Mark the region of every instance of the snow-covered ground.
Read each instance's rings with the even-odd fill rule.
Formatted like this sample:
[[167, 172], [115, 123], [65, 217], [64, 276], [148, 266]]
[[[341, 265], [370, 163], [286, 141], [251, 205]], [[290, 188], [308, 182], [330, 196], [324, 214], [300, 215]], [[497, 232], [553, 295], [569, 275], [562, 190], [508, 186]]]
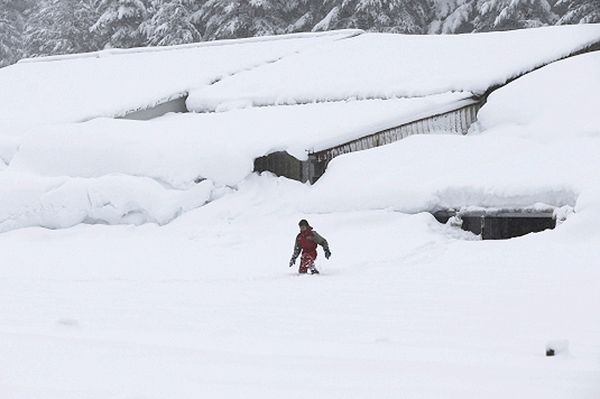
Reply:
[[[472, 241], [473, 237], [438, 224], [429, 214], [408, 215], [387, 210], [322, 214], [298, 213], [298, 199], [307, 188], [295, 182], [265, 176], [248, 180], [237, 193], [188, 213], [165, 227], [80, 226], [65, 230], [22, 229], [1, 235], [0, 300], [3, 304], [0, 321], [0, 390], [3, 398], [194, 398], [200, 396], [219, 398], [315, 398], [413, 397], [424, 398], [490, 398], [527, 397], [596, 399], [600, 391], [600, 324], [597, 258], [599, 254], [597, 224], [583, 237], [575, 233], [590, 226], [584, 215], [571, 217], [559, 230], [504, 242]], [[322, 275], [299, 277], [287, 266], [298, 221], [304, 216], [330, 241], [333, 255], [329, 262], [319, 259]], [[559, 339], [569, 340], [569, 351], [552, 358], [543, 357], [546, 342]]]
[[[468, 136], [444, 135], [414, 136], [392, 145], [337, 157], [314, 187], [267, 174], [247, 176], [247, 157], [270, 146], [299, 150], [324, 138], [318, 132], [299, 135], [318, 120], [341, 135], [348, 126], [370, 127], [365, 115], [396, 118], [394, 107], [404, 100], [380, 100], [237, 110], [205, 115], [170, 115], [153, 122], [97, 120], [80, 125], [39, 126], [23, 136], [6, 136], [0, 143], [0, 230], [0, 398], [89, 399], [238, 398], [526, 398], [597, 399], [600, 395], [600, 269], [597, 261], [600, 257], [600, 125], [596, 111], [600, 90], [600, 52], [551, 64], [495, 92], [478, 114], [480, 121]], [[503, 241], [484, 241], [455, 227], [439, 224], [427, 211], [443, 206], [557, 207], [566, 219], [554, 230]], [[287, 267], [299, 218], [306, 218], [330, 243], [333, 256], [328, 262], [319, 257], [320, 276], [300, 276]], [[546, 343], [566, 340], [569, 346], [554, 357], [545, 357]], [[223, 161], [217, 168], [211, 151], [200, 152], [204, 143], [220, 144]], [[209, 158], [190, 165], [195, 150]], [[208, 129], [194, 134], [191, 119]], [[199, 177], [208, 178], [198, 185], [190, 182]], [[66, 227], [53, 230], [27, 226]]]

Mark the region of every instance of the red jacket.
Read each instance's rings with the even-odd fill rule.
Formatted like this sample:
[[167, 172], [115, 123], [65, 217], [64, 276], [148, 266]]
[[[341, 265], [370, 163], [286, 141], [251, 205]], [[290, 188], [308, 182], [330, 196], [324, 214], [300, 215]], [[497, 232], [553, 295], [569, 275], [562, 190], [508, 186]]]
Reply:
[[329, 251], [328, 244], [326, 240], [310, 227], [307, 228], [307, 229], [297, 235], [295, 243], [294, 250], [293, 258], [295, 258], [302, 252], [303, 256], [306, 255], [316, 258], [317, 254], [317, 245], [321, 245], [325, 251]]

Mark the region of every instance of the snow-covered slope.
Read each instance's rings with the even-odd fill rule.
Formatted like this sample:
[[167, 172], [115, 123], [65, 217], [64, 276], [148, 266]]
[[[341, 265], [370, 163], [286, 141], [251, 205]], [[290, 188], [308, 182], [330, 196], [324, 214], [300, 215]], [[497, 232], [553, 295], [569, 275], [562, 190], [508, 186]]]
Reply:
[[388, 98], [396, 96], [421, 96], [454, 91], [468, 91], [481, 94], [492, 86], [503, 83], [511, 78], [577, 51], [600, 41], [600, 24], [551, 27], [515, 31], [460, 35], [422, 35], [366, 34], [287, 57], [278, 62], [234, 76], [209, 87], [201, 87], [192, 91], [187, 103], [188, 108], [199, 111], [213, 110], [224, 104], [238, 103], [260, 105], [285, 104], [341, 100], [351, 98]]

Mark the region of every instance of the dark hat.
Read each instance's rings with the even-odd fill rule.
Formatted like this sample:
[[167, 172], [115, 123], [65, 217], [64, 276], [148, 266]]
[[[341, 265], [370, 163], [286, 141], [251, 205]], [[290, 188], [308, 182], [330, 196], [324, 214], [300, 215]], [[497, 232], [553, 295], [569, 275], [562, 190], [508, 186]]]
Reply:
[[303, 219], [301, 220], [300, 220], [298, 224], [299, 226], [303, 226], [310, 227], [309, 222], [308, 224], [307, 220]]

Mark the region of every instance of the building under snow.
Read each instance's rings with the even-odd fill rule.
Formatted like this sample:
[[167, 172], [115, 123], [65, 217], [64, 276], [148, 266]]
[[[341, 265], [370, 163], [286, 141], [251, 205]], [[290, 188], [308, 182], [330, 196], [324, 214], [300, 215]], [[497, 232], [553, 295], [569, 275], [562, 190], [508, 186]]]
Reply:
[[[8, 204], [0, 214], [0, 224], [9, 219], [6, 229], [33, 223], [52, 226], [61, 225], [47, 209], [64, 209], [58, 204], [40, 206], [41, 214], [26, 223], [14, 215], [24, 215], [57, 185], [80, 196], [85, 220], [118, 221], [125, 217], [94, 211], [99, 205], [116, 199], [90, 198], [96, 187], [132, 187], [129, 191], [119, 188], [115, 198], [134, 208], [127, 211], [144, 221], [165, 223], [180, 213], [214, 198], [214, 188], [235, 186], [253, 172], [267, 171], [304, 182], [316, 182], [334, 156], [388, 144], [412, 135], [435, 133], [466, 134], [477, 119], [479, 108], [496, 89], [536, 69], [564, 58], [600, 49], [600, 24], [592, 24], [464, 35], [406, 35], [367, 33], [353, 30], [222, 41], [162, 48], [107, 50], [95, 53], [24, 60], [15, 65], [0, 69], [0, 179], [29, 183], [10, 189], [3, 198]], [[168, 198], [169, 207], [157, 206], [153, 198]], [[137, 192], [146, 192], [133, 202], [126, 200]], [[81, 212], [60, 220], [79, 220]]]
[[[25, 125], [43, 125], [56, 122], [77, 123], [100, 117], [121, 117], [144, 120], [152, 119], [168, 112], [221, 112], [252, 107], [291, 106], [287, 114], [295, 112], [293, 105], [314, 104], [314, 112], [305, 112], [305, 131], [296, 131], [297, 136], [274, 141], [251, 155], [256, 160], [254, 171], [268, 171], [302, 181], [316, 181], [324, 171], [329, 161], [337, 155], [387, 144], [410, 135], [437, 132], [465, 134], [476, 119], [478, 110], [492, 91], [528, 72], [565, 57], [600, 48], [600, 26], [596, 24], [465, 35], [405, 35], [364, 33], [359, 30], [225, 41], [161, 48], [100, 51], [96, 53], [25, 60], [0, 72], [2, 117], [3, 130], [10, 135]], [[393, 99], [398, 104], [383, 115], [367, 113], [344, 131], [337, 130], [323, 131], [323, 116], [318, 104], [339, 103], [328, 118], [346, 118], [348, 112], [356, 112], [350, 102]], [[193, 122], [200, 131], [205, 126], [201, 115]], [[288, 130], [284, 123], [276, 129]], [[249, 135], [264, 134], [250, 130]]]

